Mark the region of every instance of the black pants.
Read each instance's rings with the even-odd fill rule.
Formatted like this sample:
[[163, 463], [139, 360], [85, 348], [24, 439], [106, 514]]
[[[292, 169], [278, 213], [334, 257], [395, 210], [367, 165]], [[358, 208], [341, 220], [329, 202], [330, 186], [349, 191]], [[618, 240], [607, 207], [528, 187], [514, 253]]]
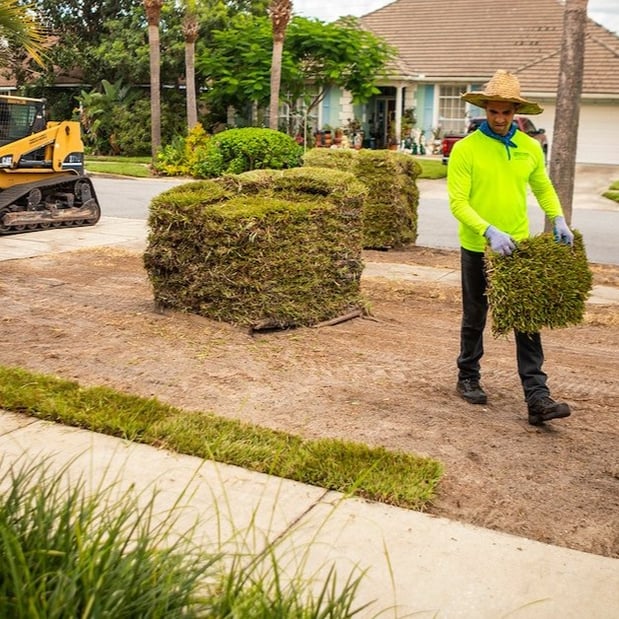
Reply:
[[[480, 379], [480, 361], [483, 355], [483, 333], [486, 323], [488, 308], [487, 298], [485, 293], [487, 284], [484, 266], [484, 254], [461, 248], [461, 272], [463, 312], [462, 316], [460, 350], [457, 362], [459, 379]], [[527, 403], [548, 395], [547, 376], [542, 370], [544, 357], [540, 333], [528, 334], [514, 331], [515, 335], [518, 371]]]

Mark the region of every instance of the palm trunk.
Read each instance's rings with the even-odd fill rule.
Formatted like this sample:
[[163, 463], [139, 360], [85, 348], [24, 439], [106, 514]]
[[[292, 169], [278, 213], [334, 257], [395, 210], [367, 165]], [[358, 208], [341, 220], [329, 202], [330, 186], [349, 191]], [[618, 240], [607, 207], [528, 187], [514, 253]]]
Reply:
[[269, 128], [278, 130], [279, 106], [279, 98], [281, 78], [281, 66], [283, 50], [283, 38], [274, 39], [272, 57], [270, 87]]
[[188, 42], [185, 46], [186, 98], [187, 119], [188, 129], [190, 131], [198, 124], [197, 111], [197, 100], [195, 82], [195, 42]]
[[151, 152], [154, 160], [161, 145], [161, 113], [160, 90], [160, 53], [159, 30], [158, 26], [149, 25], [148, 29], [149, 37], [150, 59], [150, 98], [151, 120]]
[[273, 43], [270, 88], [269, 127], [274, 130], [278, 130], [279, 104], [279, 99], [281, 80], [283, 49], [286, 29], [291, 17], [293, 8], [291, 0], [271, 0], [269, 7], [269, 11], [272, 23]]
[[161, 126], [160, 77], [160, 41], [159, 30], [160, 14], [163, 0], [144, 0], [144, 4], [148, 25], [149, 56], [150, 64], [150, 97], [151, 119], [151, 151], [153, 160], [154, 160], [161, 145]]
[[[585, 35], [587, 19], [587, 0], [566, 0], [558, 89], [549, 172], [561, 202], [568, 225], [572, 217], [573, 195], [579, 119], [579, 112], [583, 78]], [[550, 231], [552, 225], [547, 220], [545, 230]]]

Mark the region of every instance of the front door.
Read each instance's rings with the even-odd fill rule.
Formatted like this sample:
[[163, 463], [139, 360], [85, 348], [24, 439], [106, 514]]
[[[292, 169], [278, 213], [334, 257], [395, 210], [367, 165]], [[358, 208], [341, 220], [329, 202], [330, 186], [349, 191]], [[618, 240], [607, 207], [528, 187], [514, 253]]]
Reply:
[[[382, 93], [371, 100], [368, 105], [369, 109], [369, 125], [370, 137], [373, 148], [387, 148], [389, 144], [389, 134], [395, 131], [394, 123], [395, 117], [395, 107], [396, 103], [395, 94], [395, 88], [382, 88]], [[394, 91], [393, 96], [387, 91]]]

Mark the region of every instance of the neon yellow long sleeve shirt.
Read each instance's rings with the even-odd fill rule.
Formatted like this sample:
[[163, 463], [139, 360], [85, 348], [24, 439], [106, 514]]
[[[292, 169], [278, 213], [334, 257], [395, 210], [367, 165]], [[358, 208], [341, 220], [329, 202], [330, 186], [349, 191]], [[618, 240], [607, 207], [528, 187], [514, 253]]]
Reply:
[[546, 172], [543, 152], [539, 142], [518, 129], [512, 139], [518, 148], [509, 148], [510, 158], [504, 144], [477, 130], [454, 144], [449, 159], [447, 181], [450, 209], [459, 223], [459, 237], [462, 248], [483, 253], [486, 245], [485, 232], [490, 224], [508, 234], [516, 241], [529, 237], [529, 220], [527, 212], [527, 188], [530, 187], [539, 205], [551, 220], [563, 213], [558, 196]]

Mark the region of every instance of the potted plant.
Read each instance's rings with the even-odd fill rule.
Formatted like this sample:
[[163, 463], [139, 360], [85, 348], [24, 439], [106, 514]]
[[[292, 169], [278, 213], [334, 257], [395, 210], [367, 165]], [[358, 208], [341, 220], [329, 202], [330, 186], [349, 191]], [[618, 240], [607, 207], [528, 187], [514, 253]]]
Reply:
[[389, 150], [397, 150], [398, 145], [396, 137], [395, 125], [394, 121], [390, 120], [388, 125], [387, 136], [387, 145]]
[[323, 128], [322, 132], [323, 138], [323, 145], [326, 147], [330, 147], [332, 143], [332, 127], [329, 125], [325, 125]]
[[348, 122], [348, 128], [349, 142], [356, 150], [360, 150], [362, 148], [364, 137], [364, 133], [360, 121], [356, 118], [350, 119], [349, 117]]
[[344, 133], [342, 128], [340, 127], [339, 127], [335, 129], [333, 141], [336, 146], [340, 146], [342, 142], [342, 140]]

